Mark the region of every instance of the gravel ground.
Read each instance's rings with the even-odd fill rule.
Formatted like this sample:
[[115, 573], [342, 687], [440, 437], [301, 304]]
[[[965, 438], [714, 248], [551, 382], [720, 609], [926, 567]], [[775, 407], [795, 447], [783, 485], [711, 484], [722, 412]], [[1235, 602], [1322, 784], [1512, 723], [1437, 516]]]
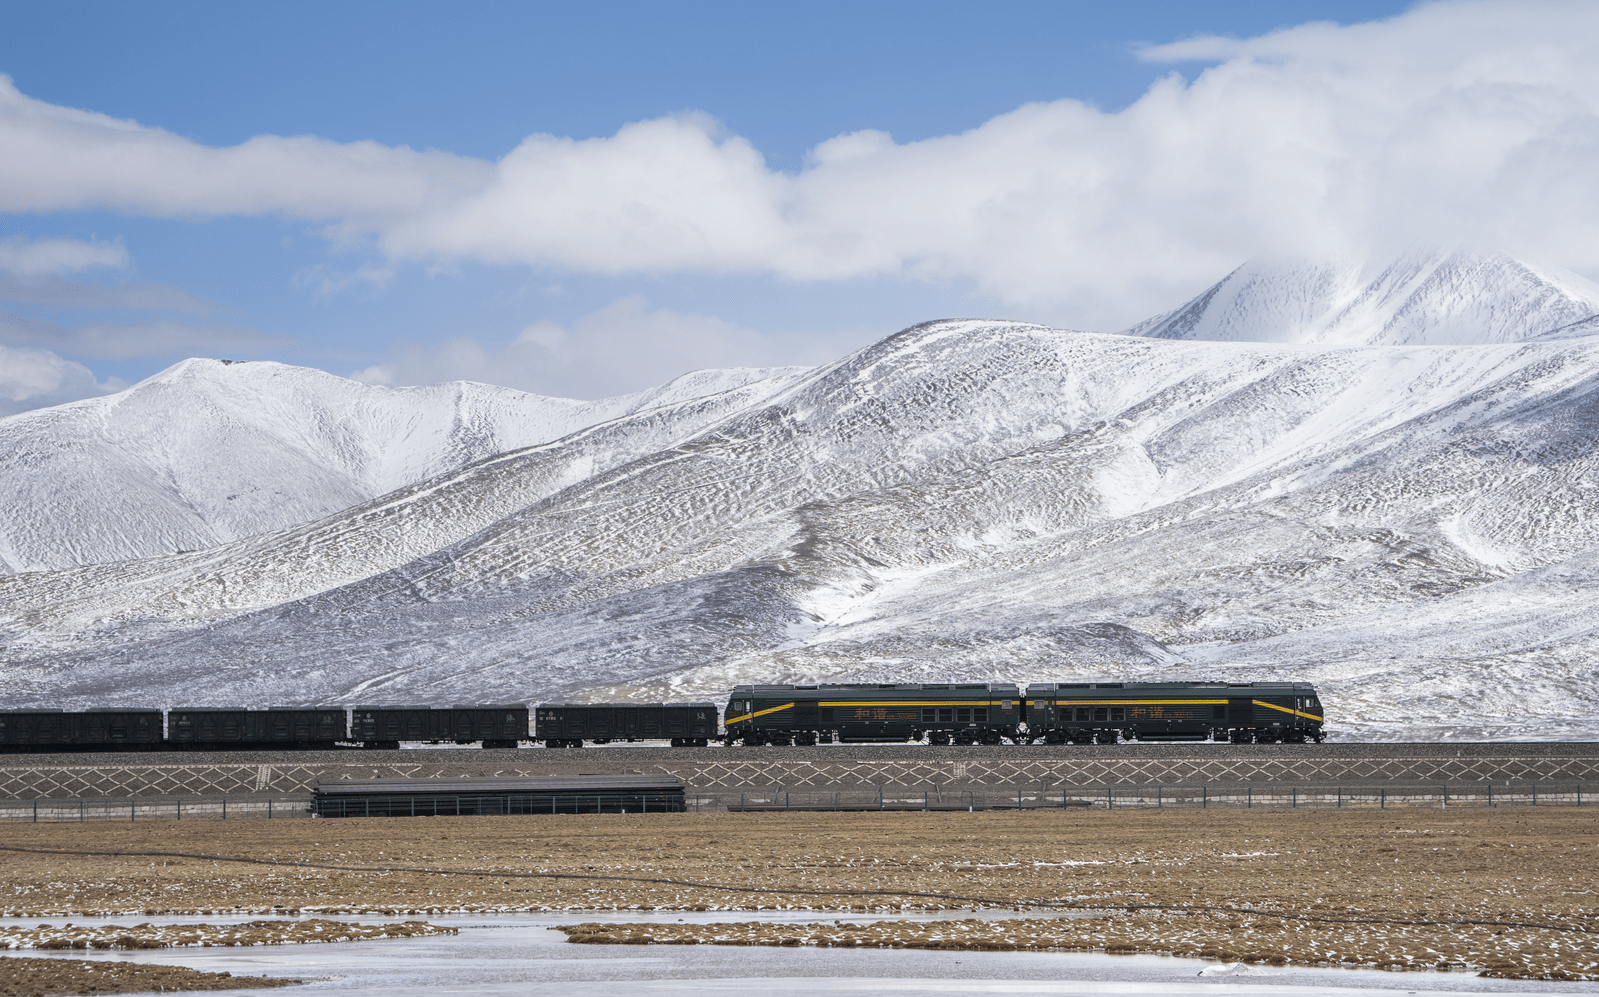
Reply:
[[298, 980], [213, 973], [181, 967], [62, 959], [0, 956], [0, 995], [7, 997], [42, 997], [60, 994], [105, 994], [141, 992], [226, 990], [291, 986], [303, 982]]
[[[1599, 811], [1584, 808], [1418, 809], [1379, 810], [1081, 811], [958, 813], [810, 813], [569, 816], [37, 825], [0, 826], [0, 846], [102, 852], [92, 857], [9, 852], [0, 866], [0, 905], [15, 916], [288, 912], [417, 914], [452, 911], [557, 910], [800, 910], [887, 914], [909, 909], [966, 910], [1040, 904], [1077, 917], [1008, 919], [939, 930], [891, 923], [849, 933], [819, 916], [811, 927], [704, 926], [613, 925], [572, 935], [577, 941], [1071, 949], [1176, 953], [1267, 963], [1461, 968], [1498, 975], [1558, 979], [1599, 979], [1599, 901], [1592, 875], [1599, 862]], [[243, 857], [286, 864], [224, 863], [201, 855]]]

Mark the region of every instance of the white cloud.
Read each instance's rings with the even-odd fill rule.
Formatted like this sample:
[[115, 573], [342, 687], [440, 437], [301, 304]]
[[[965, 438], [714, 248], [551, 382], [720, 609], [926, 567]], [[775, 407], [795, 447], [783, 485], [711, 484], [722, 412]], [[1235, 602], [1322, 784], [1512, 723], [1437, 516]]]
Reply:
[[51, 322], [0, 311], [0, 343], [16, 346], [40, 346], [77, 356], [117, 360], [182, 353], [216, 356], [220, 353], [266, 351], [285, 348], [293, 344], [292, 338], [259, 333], [253, 330], [219, 325], [201, 326], [164, 319], [140, 322], [90, 322], [71, 327], [63, 327]]
[[47, 350], [32, 348], [17, 348], [0, 345], [0, 418], [28, 410], [96, 396], [119, 390], [127, 386], [120, 379], [112, 378], [103, 384], [97, 382], [91, 371], [82, 365], [65, 359]]
[[797, 175], [770, 170], [752, 145], [694, 114], [630, 124], [611, 137], [581, 141], [534, 135], [496, 163], [361, 143], [264, 136], [229, 149], [209, 149], [157, 129], [37, 102], [0, 86], [0, 211], [44, 211], [97, 206], [173, 216], [272, 212], [325, 221], [335, 238], [373, 237], [393, 260], [470, 258], [611, 272], [742, 271], [813, 281], [890, 275], [974, 281], [983, 292], [1044, 318], [1110, 329], [1169, 306], [1257, 251], [1386, 253], [1407, 242], [1478, 242], [1599, 275], [1599, 5], [1574, 1], [1432, 3], [1382, 22], [1351, 26], [1312, 24], [1246, 40], [1198, 39], [1144, 50], [1150, 60], [1224, 59], [1191, 81], [1170, 75], [1127, 109], [1108, 114], [1071, 99], [1022, 107], [962, 134], [902, 144], [876, 131], [841, 136], [819, 145]]
[[436, 347], [402, 343], [391, 360], [351, 373], [356, 380], [385, 385], [428, 384], [451, 380], [470, 380], [498, 384], [543, 394], [594, 398], [609, 397], [660, 385], [688, 371], [707, 368], [794, 365], [812, 365], [829, 361], [861, 344], [846, 332], [828, 336], [763, 334], [713, 317], [662, 310], [649, 311], [639, 297], [622, 299], [574, 322], [570, 328], [549, 321], [530, 324], [511, 343], [486, 345], [470, 337], [455, 337]]
[[70, 239], [31, 239], [20, 235], [0, 240], [0, 272], [26, 278], [37, 278], [94, 268], [126, 269], [128, 263], [128, 252], [120, 243], [92, 242]]

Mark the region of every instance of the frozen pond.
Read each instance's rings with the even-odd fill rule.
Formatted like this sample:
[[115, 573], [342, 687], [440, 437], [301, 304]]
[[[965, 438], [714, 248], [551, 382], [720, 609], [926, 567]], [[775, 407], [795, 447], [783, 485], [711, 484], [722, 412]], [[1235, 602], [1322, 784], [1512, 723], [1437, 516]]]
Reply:
[[[1485, 980], [1469, 974], [1409, 973], [1324, 969], [1271, 969], [1247, 976], [1200, 978], [1199, 971], [1214, 964], [1202, 960], [1089, 954], [693, 946], [606, 946], [569, 944], [553, 926], [591, 921], [874, 921], [886, 918], [805, 912], [763, 913], [606, 912], [431, 916], [428, 922], [460, 928], [458, 936], [325, 944], [141, 951], [16, 952], [23, 955], [183, 965], [212, 972], [299, 977], [308, 986], [276, 993], [330, 994], [339, 997], [391, 997], [395, 994], [556, 995], [583, 997], [694, 994], [794, 997], [835, 993], [905, 997], [954, 994], [1285, 995], [1292, 997], [1353, 997], [1364, 993], [1400, 997], [1463, 993], [1596, 994], [1594, 985]], [[37, 924], [228, 923], [258, 919], [254, 915], [238, 917], [6, 919], [5, 924]], [[971, 913], [949, 912], [909, 920], [971, 917]], [[368, 923], [404, 920], [386, 917], [339, 917]], [[213, 992], [260, 997], [259, 990]], [[1015, 912], [991, 911], [985, 917], [1015, 917]]]

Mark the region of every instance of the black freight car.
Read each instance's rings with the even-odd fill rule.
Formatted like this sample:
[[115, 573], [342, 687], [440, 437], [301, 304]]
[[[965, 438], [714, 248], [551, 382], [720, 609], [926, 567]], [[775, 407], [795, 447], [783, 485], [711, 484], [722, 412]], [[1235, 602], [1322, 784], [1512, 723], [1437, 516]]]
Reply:
[[652, 739], [670, 739], [672, 747], [704, 747], [717, 736], [718, 710], [713, 702], [692, 702], [667, 704], [603, 703], [594, 704], [544, 703], [536, 706], [536, 738], [550, 748], [582, 747], [584, 741], [605, 744], [615, 741], [634, 741]]
[[1096, 683], [1031, 684], [1027, 689], [1029, 737], [1047, 743], [1116, 743], [1118, 739], [1150, 741], [1211, 740], [1238, 743], [1300, 743], [1324, 740], [1322, 707], [1313, 686], [1304, 683], [1102, 682]]
[[169, 747], [188, 750], [258, 749], [271, 748], [328, 749], [350, 738], [346, 714], [342, 707], [272, 707], [266, 710], [208, 707], [178, 707], [168, 711], [167, 742]]
[[528, 707], [520, 704], [462, 705], [437, 709], [426, 706], [357, 706], [352, 710], [351, 738], [369, 748], [398, 748], [401, 741], [467, 744], [481, 742], [483, 748], [516, 748], [519, 742], [531, 739]]
[[1024, 711], [1021, 693], [1014, 684], [968, 683], [964, 684], [849, 684], [736, 686], [724, 717], [728, 744], [740, 741], [747, 746], [919, 740], [925, 736], [932, 744], [1001, 744], [1005, 738], [1017, 740]]
[[44, 709], [0, 711], [0, 750], [11, 752], [93, 751], [155, 750], [161, 746], [163, 733], [163, 720], [161, 710], [114, 708], [83, 711], [69, 711]]

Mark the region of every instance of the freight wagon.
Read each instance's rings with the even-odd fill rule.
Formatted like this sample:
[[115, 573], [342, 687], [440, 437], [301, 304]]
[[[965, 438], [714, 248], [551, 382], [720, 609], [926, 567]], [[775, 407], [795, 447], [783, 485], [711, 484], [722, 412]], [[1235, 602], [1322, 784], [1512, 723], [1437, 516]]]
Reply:
[[726, 742], [753, 745], [810, 745], [836, 742], [903, 742], [927, 738], [930, 744], [1001, 744], [1004, 739], [1018, 740], [1024, 711], [1021, 693], [1014, 684], [971, 683], [963, 684], [849, 684], [737, 686], [733, 691], [724, 718]]
[[123, 751], [154, 750], [161, 746], [163, 735], [162, 711], [150, 709], [111, 708], [72, 712], [55, 709], [37, 709], [0, 712], [0, 749], [9, 752], [98, 751]]
[[437, 709], [426, 706], [391, 706], [363, 705], [354, 707], [351, 716], [351, 738], [369, 748], [382, 749], [397, 749], [401, 741], [468, 744], [481, 741], [484, 748], [517, 748], [520, 741], [531, 740], [528, 706], [520, 704], [462, 705]]
[[550, 748], [582, 747], [584, 740], [603, 745], [616, 741], [635, 741], [647, 739], [669, 739], [673, 747], [705, 747], [718, 736], [718, 710], [713, 702], [694, 702], [677, 704], [642, 704], [622, 703], [572, 704], [542, 703], [535, 710], [536, 738]]
[[185, 750], [262, 749], [275, 748], [328, 749], [349, 738], [347, 717], [343, 707], [273, 707], [263, 710], [205, 707], [180, 707], [168, 711], [167, 747]]

